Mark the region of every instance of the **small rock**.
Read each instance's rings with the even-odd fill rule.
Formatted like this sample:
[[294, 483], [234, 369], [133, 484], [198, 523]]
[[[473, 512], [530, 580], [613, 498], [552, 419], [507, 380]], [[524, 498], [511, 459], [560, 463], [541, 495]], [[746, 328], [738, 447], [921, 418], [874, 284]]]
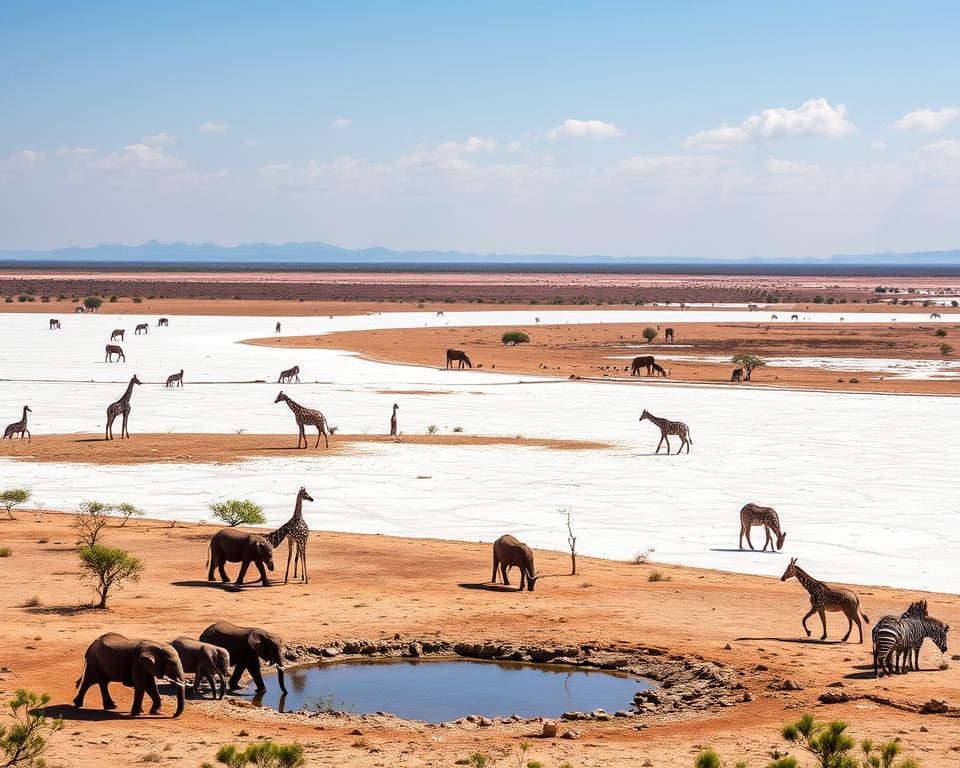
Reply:
[[355, 729], [350, 732], [350, 735], [356, 736], [360, 736], [364, 735], [363, 731], [360, 729]]
[[936, 699], [931, 699], [922, 706], [920, 710], [920, 714], [943, 714], [949, 711], [949, 707], [946, 701]]
[[423, 651], [423, 647], [419, 642], [414, 642], [409, 645], [408, 651], [410, 656], [414, 657], [418, 657], [422, 655]]
[[613, 714], [615, 718], [628, 718], [632, 716], [632, 713], [626, 710], [619, 710]]
[[850, 696], [844, 691], [830, 691], [822, 694], [817, 698], [821, 703], [830, 704], [844, 703], [850, 701]]
[[[958, 661], [960, 661], [960, 654], [955, 654], [951, 656], [951, 660]], [[5, 670], [0, 670], [0, 671], [4, 671]]]
[[561, 735], [561, 739], [573, 740], [581, 739], [581, 735], [580, 731], [574, 729], [570, 729], [565, 731]]
[[762, 664], [759, 664], [755, 666], [755, 671], [768, 671], [768, 667], [767, 666]]
[[334, 646], [330, 646], [322, 648], [321, 654], [323, 657], [330, 658], [338, 656], [341, 654], [341, 649]]
[[745, 703], [753, 701], [753, 696], [748, 690], [742, 694], [741, 701]]
[[551, 721], [547, 721], [543, 723], [541, 735], [545, 738], [555, 738], [558, 733], [558, 726], [556, 722]]
[[926, 733], [928, 732], [928, 728], [925, 726], [921, 725], [919, 729], [920, 732]]
[[493, 725], [493, 721], [486, 717], [479, 717], [478, 723], [480, 727], [490, 727]]
[[728, 642], [729, 643], [726, 643], [723, 649], [727, 651], [729, 651], [733, 650], [733, 649], [732, 645]]
[[845, 687], [845, 684], [841, 681], [835, 681], [830, 683], [829, 684], [828, 682], [827, 687], [832, 688], [840, 688]]

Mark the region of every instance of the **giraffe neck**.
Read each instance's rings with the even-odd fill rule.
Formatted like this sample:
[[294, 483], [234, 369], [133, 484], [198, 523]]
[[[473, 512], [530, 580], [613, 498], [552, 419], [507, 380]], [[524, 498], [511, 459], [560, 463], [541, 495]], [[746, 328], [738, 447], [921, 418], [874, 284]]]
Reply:
[[298, 496], [296, 501], [294, 513], [293, 518], [296, 519], [302, 517], [302, 498]]
[[823, 583], [814, 578], [798, 567], [794, 565], [795, 574], [798, 580], [805, 589], [811, 594], [818, 586], [822, 586]]
[[299, 404], [294, 401], [288, 396], [284, 394], [283, 398], [286, 403], [291, 410], [295, 411], [300, 408]]
[[123, 402], [128, 402], [131, 398], [134, 385], [134, 381], [132, 379], [129, 383], [121, 400]]
[[648, 413], [648, 419], [652, 422], [657, 426], [662, 428], [667, 422], [667, 420], [662, 418], [656, 417]]
[[27, 418], [27, 406], [24, 406], [22, 414], [22, 422], [26, 424]]

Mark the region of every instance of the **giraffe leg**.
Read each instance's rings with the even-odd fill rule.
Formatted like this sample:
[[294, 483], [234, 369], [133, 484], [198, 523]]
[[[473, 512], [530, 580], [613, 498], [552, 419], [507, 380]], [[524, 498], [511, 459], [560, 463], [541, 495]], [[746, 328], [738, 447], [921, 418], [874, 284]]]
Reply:
[[666, 452], [668, 456], [670, 453], [670, 445], [668, 437], [664, 432], [663, 439], [666, 444]]
[[[289, 580], [290, 561], [293, 554], [293, 541], [288, 536], [288, 555], [285, 574], [284, 583], [287, 584]], [[296, 578], [296, 568], [294, 574]]]
[[298, 440], [298, 448], [301, 448], [300, 443], [302, 439], [303, 446], [301, 446], [305, 449], [308, 447], [307, 440], [305, 436], [305, 425], [301, 423], [300, 428], [300, 436]]
[[752, 544], [750, 533], [751, 529], [751, 526], [746, 526], [746, 536], [748, 544], [751, 550], [753, 550], [756, 548]]
[[[825, 615], [825, 610], [822, 608], [818, 608], [818, 613], [820, 617], [823, 628], [823, 633], [820, 639], [825, 641], [827, 638], [827, 629]], [[845, 636], [844, 640], [847, 638]]]
[[771, 547], [771, 552], [773, 549], [773, 544], [769, 527], [764, 524], [764, 528], [766, 536], [765, 542], [762, 551], [766, 551], [769, 544]]
[[309, 582], [307, 574], [306, 553], [307, 555], [307, 541], [305, 538], [302, 544], [302, 550], [300, 544], [298, 544], [298, 549], [300, 549], [301, 561], [301, 576], [303, 583], [308, 584]]
[[662, 434], [660, 441], [657, 446], [655, 453], [656, 454], [658, 454], [664, 440], [664, 436]]
[[316, 442], [315, 447], [316, 448], [319, 446], [319, 442], [321, 434], [324, 434], [325, 438], [325, 434], [322, 427], [318, 422], [317, 427], [318, 433]]
[[813, 615], [817, 612], [816, 608], [811, 608], [811, 610], [803, 617], [802, 621], [802, 625], [805, 631], [807, 636], [810, 637], [811, 633], [807, 626], [807, 620]]
[[125, 438], [123, 437], [129, 438], [128, 425], [128, 413], [124, 413], [122, 416], [122, 420], [121, 439]]

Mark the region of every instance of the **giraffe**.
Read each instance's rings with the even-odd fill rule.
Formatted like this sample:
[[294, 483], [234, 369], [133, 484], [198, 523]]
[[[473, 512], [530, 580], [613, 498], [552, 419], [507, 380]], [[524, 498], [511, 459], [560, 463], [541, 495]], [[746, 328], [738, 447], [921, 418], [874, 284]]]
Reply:
[[124, 341], [125, 329], [114, 329], [111, 334], [110, 341], [114, 341], [119, 339], [120, 341]]
[[105, 362], [113, 362], [112, 357], [117, 354], [118, 361], [123, 360], [125, 363], [125, 356], [123, 350], [119, 345], [107, 344], [105, 348], [106, 353], [105, 358]]
[[183, 387], [183, 381], [184, 371], [182, 368], [181, 371], [178, 373], [173, 374], [167, 377], [165, 385], [167, 387], [177, 386], [178, 387]]
[[32, 442], [32, 437], [27, 427], [27, 413], [32, 412], [28, 405], [23, 405], [22, 417], [19, 421], [9, 424], [5, 429], [3, 437], [4, 439], [8, 438], [12, 439], [15, 434], [19, 434], [21, 441], [25, 432], [28, 438], [28, 442]]
[[669, 456], [670, 450], [668, 435], [676, 435], [680, 437], [681, 444], [677, 452], [678, 455], [686, 444], [688, 455], [692, 444], [688, 426], [682, 422], [676, 422], [654, 416], [645, 409], [638, 421], [649, 420], [661, 429], [661, 438], [655, 453], [659, 453], [661, 445], [666, 441], [667, 453]]
[[282, 371], [278, 378], [278, 383], [293, 383], [294, 379], [298, 383], [300, 383], [299, 372], [299, 366], [293, 366], [292, 368]]
[[806, 624], [807, 619], [815, 613], [819, 614], [823, 628], [822, 641], [827, 639], [825, 611], [843, 612], [848, 619], [848, 629], [841, 642], [846, 642], [852, 631], [852, 626], [856, 621], [860, 637], [859, 642], [863, 643], [863, 634], [860, 616], [869, 625], [869, 618], [860, 609], [858, 596], [850, 590], [833, 587], [812, 577], [796, 564], [797, 558], [791, 558], [790, 563], [782, 576], [781, 582], [795, 576], [809, 594], [812, 609], [802, 618], [802, 624], [808, 638], [811, 634]]
[[319, 441], [321, 434], [325, 442], [325, 447], [329, 447], [328, 430], [331, 435], [333, 431], [328, 424], [324, 416], [320, 411], [307, 408], [295, 402], [281, 391], [275, 399], [275, 404], [284, 401], [292, 411], [299, 429], [298, 448], [300, 448], [300, 442], [303, 441], [303, 448], [308, 448], [305, 433], [305, 425], [314, 425], [318, 430], [318, 435], [315, 447], [319, 447]]
[[397, 412], [399, 407], [397, 403], [393, 404], [392, 415], [390, 421], [390, 436], [394, 436], [394, 437], [398, 435], [398, 421]]
[[[294, 563], [294, 578], [297, 579], [298, 563], [302, 566], [300, 579], [304, 583], [308, 583], [306, 567], [306, 554], [309, 529], [302, 515], [302, 504], [304, 500], [313, 502], [314, 500], [302, 485], [297, 496], [294, 513], [290, 519], [277, 529], [265, 535], [264, 538], [275, 548], [279, 546], [286, 537], [288, 544], [288, 556], [284, 584], [288, 583], [290, 562], [292, 556]], [[294, 555], [294, 547], [297, 547]]]
[[49, 321], [49, 330], [61, 330], [61, 325], [59, 320], [55, 318], [51, 318]]
[[750, 528], [755, 525], [761, 525], [765, 528], [766, 538], [762, 551], [766, 551], [767, 545], [774, 549], [771, 531], [776, 535], [776, 550], [781, 550], [787, 533], [781, 532], [778, 514], [771, 507], [763, 507], [749, 502], [740, 511], [741, 528], [740, 533], [739, 548], [742, 549], [743, 538], [745, 534], [750, 548], [754, 549], [750, 537]]
[[131, 410], [130, 401], [134, 385], [139, 385], [142, 383], [134, 373], [122, 397], [107, 407], [107, 418], [105, 432], [105, 440], [113, 440], [113, 423], [118, 415], [122, 415], [121, 440], [125, 436], [129, 439], [128, 424], [128, 418]]
[[140, 335], [141, 333], [148, 334], [149, 328], [148, 324], [144, 323], [136, 324], [135, 331], [135, 335]]

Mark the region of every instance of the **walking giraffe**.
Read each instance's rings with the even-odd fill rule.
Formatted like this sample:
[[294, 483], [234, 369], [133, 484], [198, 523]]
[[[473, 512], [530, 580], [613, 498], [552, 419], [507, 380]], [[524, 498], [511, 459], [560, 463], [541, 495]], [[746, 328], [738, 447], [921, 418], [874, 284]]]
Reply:
[[329, 448], [328, 435], [333, 433], [321, 411], [307, 408], [295, 402], [281, 391], [275, 399], [275, 404], [284, 401], [292, 411], [299, 429], [298, 448], [302, 447], [299, 442], [303, 442], [303, 449], [308, 447], [305, 432], [305, 425], [317, 426], [318, 432], [317, 441], [315, 447], [318, 447], [320, 436], [324, 436], [325, 446]]
[[[308, 583], [306, 564], [307, 543], [309, 535], [309, 529], [302, 515], [302, 504], [304, 500], [313, 502], [314, 500], [302, 485], [296, 499], [294, 514], [290, 519], [277, 529], [265, 535], [266, 540], [275, 548], [286, 538], [288, 542], [288, 556], [284, 584], [288, 583], [291, 556], [294, 562], [294, 578], [297, 579], [298, 562], [301, 566], [301, 574], [300, 578], [303, 583]], [[297, 547], [294, 555], [294, 547]]]
[[177, 373], [173, 374], [167, 377], [165, 384], [166, 387], [183, 387], [183, 382], [184, 370], [182, 369]]
[[3, 437], [4, 439], [8, 438], [12, 439], [15, 434], [19, 434], [21, 441], [25, 433], [28, 438], [28, 442], [32, 442], [32, 437], [27, 427], [27, 413], [32, 412], [28, 405], [23, 405], [22, 417], [19, 421], [9, 424], [5, 429]]
[[656, 417], [651, 414], [645, 409], [638, 421], [649, 420], [661, 429], [661, 438], [655, 453], [659, 453], [661, 445], [666, 442], [667, 450], [667, 454], [670, 455], [670, 447], [668, 435], [674, 435], [679, 436], [681, 443], [677, 453], [678, 455], [686, 444], [688, 454], [689, 454], [692, 443], [688, 426], [682, 422], [678, 422]]
[[841, 642], [846, 642], [852, 631], [852, 627], [855, 621], [859, 632], [859, 642], [863, 643], [863, 634], [860, 616], [869, 625], [869, 618], [860, 609], [858, 596], [850, 590], [833, 587], [812, 577], [796, 564], [797, 558], [792, 558], [781, 578], [782, 582], [795, 576], [809, 594], [812, 609], [802, 618], [802, 625], [808, 637], [812, 634], [805, 622], [815, 613], [819, 614], [823, 628], [822, 641], [827, 639], [825, 612], [843, 612], [848, 619], [848, 629]]
[[398, 435], [398, 417], [397, 413], [399, 407], [397, 403], [393, 404], [392, 415], [390, 421], [390, 436], [394, 436], [394, 437]]
[[743, 549], [743, 539], [745, 534], [750, 548], [754, 549], [750, 537], [750, 527], [761, 524], [765, 529], [766, 539], [762, 551], [766, 551], [767, 546], [770, 545], [772, 551], [774, 551], [772, 532], [776, 535], [776, 550], [781, 550], [787, 533], [781, 532], [778, 514], [773, 508], [760, 506], [753, 503], [748, 503], [740, 510], [740, 519], [741, 523], [739, 544], [739, 548]]
[[131, 410], [130, 401], [134, 385], [140, 385], [141, 383], [135, 373], [121, 398], [107, 407], [107, 418], [105, 432], [105, 440], [113, 440], [113, 423], [118, 415], [122, 415], [121, 439], [130, 437], [128, 430], [128, 418]]

